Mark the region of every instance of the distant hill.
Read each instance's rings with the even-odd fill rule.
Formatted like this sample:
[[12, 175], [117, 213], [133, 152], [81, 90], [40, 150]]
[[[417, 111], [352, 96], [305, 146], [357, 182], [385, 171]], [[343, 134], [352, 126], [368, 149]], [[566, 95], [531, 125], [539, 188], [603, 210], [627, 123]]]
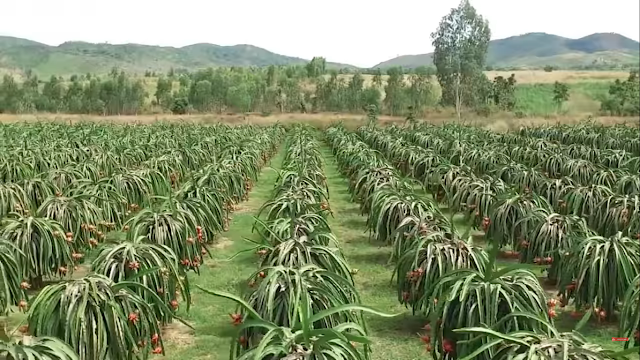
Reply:
[[[529, 68], [537, 68], [549, 65], [563, 68], [593, 65], [617, 65], [638, 64], [640, 60], [640, 43], [618, 34], [610, 33], [597, 33], [578, 39], [571, 39], [544, 33], [531, 33], [523, 35], [510, 37], [505, 39], [494, 40], [489, 43], [489, 49], [487, 57], [487, 64], [496, 67]], [[402, 66], [408, 68], [413, 68], [424, 65], [432, 65], [432, 53], [419, 55], [405, 55], [377, 64], [375, 68], [386, 68], [394, 66]]]
[[[41, 76], [62, 75], [77, 73], [105, 73], [116, 67], [132, 72], [159, 71], [165, 72], [172, 68], [178, 69], [183, 68], [191, 70], [220, 66], [257, 66], [303, 64], [309, 61], [299, 58], [280, 55], [252, 45], [244, 45], [223, 46], [211, 44], [195, 44], [179, 48], [131, 44], [114, 45], [110, 44], [98, 44], [83, 42], [66, 42], [58, 46], [51, 46], [25, 39], [0, 36], [0, 70], [9, 71], [23, 71], [30, 68]], [[329, 63], [330, 67], [341, 68], [345, 67], [354, 68], [353, 66], [343, 64]]]

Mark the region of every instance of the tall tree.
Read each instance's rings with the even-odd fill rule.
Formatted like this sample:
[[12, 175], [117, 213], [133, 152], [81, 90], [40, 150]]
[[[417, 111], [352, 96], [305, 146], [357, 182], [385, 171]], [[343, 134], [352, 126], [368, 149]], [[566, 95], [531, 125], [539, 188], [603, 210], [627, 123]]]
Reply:
[[165, 107], [170, 105], [171, 101], [170, 97], [172, 89], [172, 81], [164, 76], [158, 77], [157, 84], [155, 94], [156, 101], [159, 106]]
[[491, 35], [488, 22], [482, 18], [468, 0], [463, 0], [457, 8], [453, 8], [441, 21], [437, 30], [431, 34], [434, 48], [434, 63], [437, 69], [437, 77], [442, 89], [442, 102], [446, 105], [455, 105], [457, 114], [460, 120], [462, 106], [473, 101], [474, 88], [482, 83], [478, 78], [485, 66], [486, 56]]
[[408, 91], [408, 95], [412, 109], [414, 115], [422, 113], [425, 109], [432, 97], [432, 89], [430, 79], [433, 74], [432, 69], [422, 66], [415, 69], [413, 74], [409, 76], [410, 84]]
[[306, 65], [307, 75], [310, 78], [314, 78], [326, 74], [326, 61], [324, 57], [315, 57]]
[[25, 79], [22, 85], [22, 93], [24, 108], [25, 112], [33, 112], [37, 110], [41, 105], [41, 97], [39, 91], [39, 80], [36, 74], [30, 71], [28, 71]]
[[623, 115], [636, 116], [640, 113], [640, 82], [637, 71], [632, 71], [626, 81], [622, 82], [618, 79], [609, 87], [609, 96], [603, 99], [601, 106], [602, 111], [610, 113], [612, 115], [625, 116]]
[[3, 78], [2, 84], [0, 84], [0, 113], [7, 112], [21, 112], [22, 108], [21, 104], [22, 96], [19, 85], [11, 75], [5, 74]]
[[378, 88], [382, 88], [383, 81], [382, 76], [383, 74], [381, 69], [380, 68], [376, 68], [373, 72], [372, 84], [376, 87]]
[[43, 87], [42, 94], [45, 99], [46, 103], [46, 110], [52, 112], [60, 112], [64, 110], [64, 96], [66, 92], [63, 79], [52, 75], [49, 82], [45, 83]]
[[64, 97], [64, 101], [66, 104], [67, 111], [71, 113], [82, 113], [84, 109], [83, 101], [84, 97], [84, 89], [82, 84], [79, 80], [77, 76], [72, 76], [71, 80], [66, 93]]
[[349, 111], [359, 111], [362, 107], [362, 94], [364, 82], [364, 79], [360, 73], [356, 72], [351, 78], [348, 87], [348, 102], [347, 106]]
[[515, 88], [516, 83], [515, 74], [512, 74], [509, 78], [505, 79], [504, 77], [500, 76], [495, 77], [493, 82], [492, 89], [492, 98], [493, 102], [499, 109], [504, 110], [512, 111], [515, 107], [516, 103]]
[[210, 81], [206, 80], [197, 81], [191, 89], [189, 100], [190, 104], [196, 109], [200, 111], [206, 111], [210, 110], [210, 103], [212, 99], [211, 92], [212, 94], [212, 85]]
[[567, 84], [556, 81], [554, 84], [553, 92], [554, 96], [553, 99], [557, 106], [558, 111], [562, 108], [562, 104], [567, 101], [568, 101], [569, 97], [569, 88]]
[[275, 86], [277, 81], [278, 70], [274, 65], [270, 65], [267, 69], [266, 78], [266, 85], [269, 87]]
[[381, 94], [379, 89], [375, 86], [371, 86], [363, 89], [361, 96], [361, 103], [363, 104], [363, 108], [367, 108], [372, 105], [377, 109], [380, 109]]
[[388, 77], [386, 86], [385, 87], [385, 94], [384, 103], [390, 115], [394, 116], [402, 113], [406, 109], [407, 97], [403, 69], [400, 67], [394, 67], [387, 70]]

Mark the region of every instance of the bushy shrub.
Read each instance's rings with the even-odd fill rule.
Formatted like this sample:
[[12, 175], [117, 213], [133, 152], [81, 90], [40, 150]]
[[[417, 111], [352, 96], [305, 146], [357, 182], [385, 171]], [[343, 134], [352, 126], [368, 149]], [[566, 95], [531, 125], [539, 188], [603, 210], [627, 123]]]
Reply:
[[625, 116], [636, 116], [640, 115], [640, 82], [637, 71], [631, 71], [629, 75], [628, 79], [623, 82], [617, 80], [609, 87], [609, 95], [601, 101], [601, 111], [610, 115]]
[[185, 98], [176, 98], [173, 102], [173, 103], [170, 109], [173, 114], [182, 115], [187, 113], [189, 105], [188, 100]]

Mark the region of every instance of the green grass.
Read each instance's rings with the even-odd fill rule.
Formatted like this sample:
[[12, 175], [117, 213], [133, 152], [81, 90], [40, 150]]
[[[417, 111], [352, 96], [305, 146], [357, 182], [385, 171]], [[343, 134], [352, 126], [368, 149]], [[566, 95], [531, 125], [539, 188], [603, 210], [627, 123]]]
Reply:
[[395, 285], [391, 281], [394, 267], [387, 264], [392, 250], [388, 247], [381, 247], [370, 241], [366, 228], [366, 217], [360, 215], [359, 206], [351, 201], [348, 189], [348, 182], [339, 172], [334, 157], [326, 146], [322, 151], [326, 162], [324, 171], [327, 178], [330, 195], [329, 200], [334, 216], [330, 221], [330, 225], [350, 266], [359, 270], [355, 276], [356, 286], [364, 304], [388, 313], [404, 313], [392, 319], [369, 316], [367, 324], [371, 334], [373, 354], [372, 358], [377, 360], [400, 359], [404, 360], [421, 359], [428, 357], [417, 334], [426, 322], [425, 318], [411, 315], [410, 311], [398, 302]]
[[[553, 99], [553, 84], [521, 84], [516, 86], [516, 97], [517, 101], [515, 110], [523, 113], [529, 116], [544, 116], [558, 113], [558, 109]], [[559, 111], [573, 114], [592, 113], [597, 114], [600, 108], [600, 102], [608, 93], [610, 82], [589, 81], [569, 84], [570, 94], [570, 98], [562, 107]]]
[[[242, 239], [253, 237], [251, 231], [257, 211], [270, 197], [278, 173], [268, 166], [279, 169], [285, 152], [281, 151], [271, 160], [271, 164], [264, 168], [256, 185], [253, 189], [247, 202], [241, 203], [239, 208], [232, 216], [229, 231], [220, 235], [216, 245], [211, 248], [213, 258], [206, 261], [199, 276], [194, 274], [190, 275], [191, 284], [201, 286], [207, 289], [225, 291], [238, 294], [246, 286], [245, 281], [257, 268], [258, 257], [252, 253], [246, 253], [237, 257], [230, 261], [228, 259], [240, 251], [250, 248], [251, 244]], [[228, 359], [231, 337], [235, 333], [228, 314], [234, 312], [235, 307], [232, 302], [208, 295], [194, 287], [192, 291], [193, 305], [189, 313], [180, 312], [182, 317], [193, 326], [193, 330], [181, 325], [172, 325], [167, 335], [168, 339], [166, 346], [167, 359], [212, 359], [217, 360]]]

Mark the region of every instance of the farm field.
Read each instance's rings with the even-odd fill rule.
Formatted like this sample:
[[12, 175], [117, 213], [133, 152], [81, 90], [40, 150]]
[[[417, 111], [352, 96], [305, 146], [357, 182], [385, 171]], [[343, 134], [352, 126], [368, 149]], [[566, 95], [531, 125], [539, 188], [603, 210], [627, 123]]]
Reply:
[[[392, 124], [368, 123], [358, 127], [335, 124], [323, 129], [295, 123], [251, 125], [195, 124], [16, 123], [0, 125], [0, 357], [6, 347], [39, 355], [46, 359], [121, 359], [163, 355], [168, 359], [454, 359], [504, 359], [529, 351], [538, 356], [553, 354], [571, 359], [634, 359], [640, 344], [640, 134], [637, 128], [588, 124], [547, 126], [502, 133], [456, 124]], [[612, 341], [612, 337], [627, 337], [629, 341]]]

